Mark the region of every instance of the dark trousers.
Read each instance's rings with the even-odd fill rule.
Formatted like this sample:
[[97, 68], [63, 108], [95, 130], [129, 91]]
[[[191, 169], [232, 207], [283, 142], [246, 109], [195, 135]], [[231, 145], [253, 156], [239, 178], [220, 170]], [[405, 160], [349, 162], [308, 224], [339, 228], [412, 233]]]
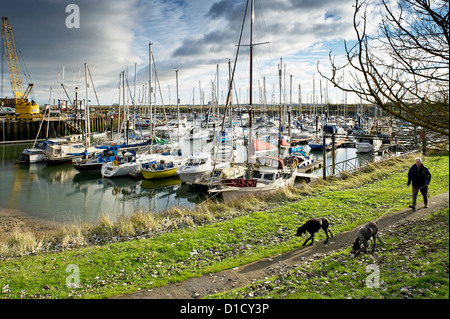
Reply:
[[424, 203], [426, 206], [428, 202], [427, 193], [428, 187], [426, 186], [419, 189], [412, 187], [412, 206], [415, 207], [416, 205], [417, 197], [419, 192], [419, 190], [423, 197]]

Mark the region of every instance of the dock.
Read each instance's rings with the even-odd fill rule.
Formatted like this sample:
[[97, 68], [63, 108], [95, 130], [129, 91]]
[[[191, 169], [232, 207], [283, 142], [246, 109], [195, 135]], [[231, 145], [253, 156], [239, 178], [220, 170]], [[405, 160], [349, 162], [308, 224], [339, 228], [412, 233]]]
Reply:
[[355, 147], [355, 142], [353, 141], [347, 140], [349, 139], [343, 139], [345, 140], [340, 139], [335, 141], [335, 147], [337, 148], [344, 147]]
[[323, 163], [323, 161], [321, 160], [317, 160], [310, 164], [303, 167], [297, 169], [297, 174], [302, 174], [311, 172], [317, 169], [322, 167]]

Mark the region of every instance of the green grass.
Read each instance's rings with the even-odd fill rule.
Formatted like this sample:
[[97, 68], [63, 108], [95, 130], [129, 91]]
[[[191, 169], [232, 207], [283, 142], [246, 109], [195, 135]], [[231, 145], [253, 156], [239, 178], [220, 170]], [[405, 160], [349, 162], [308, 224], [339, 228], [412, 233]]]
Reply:
[[[148, 289], [196, 276], [234, 267], [269, 256], [288, 251], [301, 245], [304, 240], [293, 236], [297, 227], [311, 217], [328, 216], [333, 224], [333, 231], [337, 233], [351, 228], [389, 212], [407, 207], [411, 197], [411, 190], [406, 187], [406, 173], [411, 161], [406, 161], [400, 165], [384, 164], [372, 173], [374, 177], [367, 184], [363, 173], [350, 177], [345, 181], [331, 181], [320, 186], [304, 195], [299, 192], [297, 200], [285, 200], [283, 205], [277, 206], [265, 211], [248, 213], [242, 216], [235, 212], [234, 218], [198, 226], [193, 225], [163, 233], [150, 238], [77, 249], [55, 253], [49, 253], [3, 259], [0, 263], [0, 298], [101, 298], [143, 289]], [[448, 191], [449, 187], [448, 156], [428, 157], [424, 161], [434, 176], [429, 190], [431, 196]], [[71, 288], [66, 285], [66, 279], [73, 273], [65, 271], [71, 265], [75, 265], [79, 268], [80, 288]], [[331, 264], [329, 272], [333, 273], [333, 267], [339, 269], [339, 264]], [[323, 239], [324, 235], [320, 234], [317, 239]]]
[[[375, 253], [368, 255], [361, 255], [356, 258], [350, 254], [350, 248], [344, 249], [314, 262], [305, 264], [280, 276], [276, 276], [264, 281], [260, 281], [246, 287], [208, 297], [234, 299], [240, 298], [307, 299], [325, 298], [342, 299], [382, 299], [386, 298], [393, 299], [449, 299], [449, 257], [448, 252], [449, 238], [448, 227], [450, 209], [446, 208], [430, 216], [424, 220], [404, 223], [400, 226], [383, 234], [384, 245], [380, 246]], [[375, 266], [379, 274], [378, 281], [373, 281]]]

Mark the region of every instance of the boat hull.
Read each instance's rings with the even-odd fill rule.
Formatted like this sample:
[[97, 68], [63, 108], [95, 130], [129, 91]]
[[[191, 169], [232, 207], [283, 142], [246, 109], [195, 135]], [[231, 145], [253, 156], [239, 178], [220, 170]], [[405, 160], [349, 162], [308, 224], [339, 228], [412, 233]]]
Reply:
[[140, 165], [137, 163], [128, 163], [117, 166], [112, 163], [102, 164], [101, 172], [102, 176], [108, 178], [126, 176], [135, 172], [139, 171]]
[[22, 152], [17, 159], [16, 162], [20, 164], [29, 164], [38, 163], [44, 161], [44, 153], [42, 150], [38, 151], [31, 151], [25, 150], [27, 151]]
[[73, 165], [75, 169], [79, 172], [100, 172], [102, 167], [103, 163], [99, 163], [83, 164], [74, 163]]
[[144, 178], [147, 179], [159, 179], [168, 178], [176, 175], [177, 171], [177, 169], [175, 166], [174, 168], [163, 170], [148, 170], [142, 169], [141, 172]]
[[294, 184], [295, 180], [295, 175], [287, 179], [277, 181], [273, 183], [268, 184], [260, 183], [261, 182], [256, 183], [256, 186], [250, 185], [250, 187], [245, 187], [227, 186], [224, 188], [219, 188], [210, 190], [209, 193], [212, 195], [221, 194], [224, 201], [229, 201], [238, 198], [251, 195], [262, 195], [269, 194], [281, 188], [291, 186]]
[[190, 172], [187, 172], [178, 170], [178, 175], [182, 182], [187, 184], [191, 184], [192, 183], [198, 178], [211, 171], [212, 169], [213, 168], [206, 170], [202, 171]]

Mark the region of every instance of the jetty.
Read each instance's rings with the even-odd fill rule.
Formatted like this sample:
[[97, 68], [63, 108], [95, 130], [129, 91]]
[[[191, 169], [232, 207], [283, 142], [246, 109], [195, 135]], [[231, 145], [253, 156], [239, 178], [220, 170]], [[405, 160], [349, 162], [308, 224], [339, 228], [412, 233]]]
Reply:
[[323, 161], [321, 160], [317, 160], [310, 164], [303, 167], [297, 169], [297, 174], [300, 174], [309, 173], [317, 169], [322, 167], [323, 163]]

